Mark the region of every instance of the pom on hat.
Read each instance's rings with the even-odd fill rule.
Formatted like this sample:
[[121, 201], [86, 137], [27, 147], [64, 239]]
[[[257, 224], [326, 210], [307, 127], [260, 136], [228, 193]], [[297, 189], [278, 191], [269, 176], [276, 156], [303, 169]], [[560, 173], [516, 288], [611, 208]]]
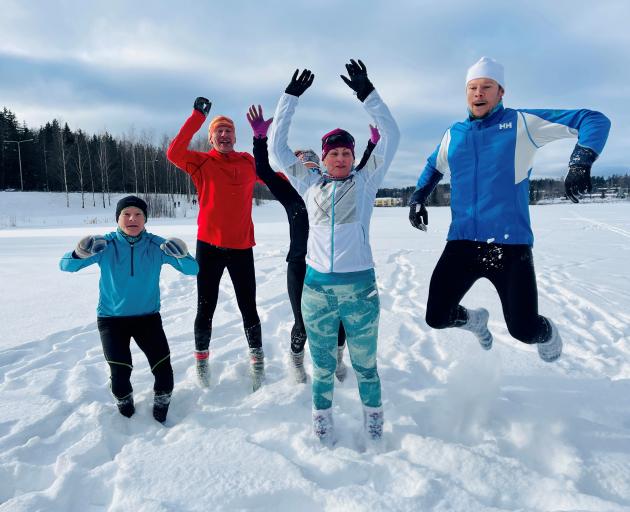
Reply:
[[494, 80], [505, 90], [504, 72], [504, 68], [499, 62], [492, 58], [484, 56], [480, 59], [468, 69], [466, 77], [466, 84], [472, 80], [479, 78], [488, 78]]
[[144, 213], [145, 221], [148, 217], [147, 212], [148, 207], [146, 202], [140, 198], [136, 196], [131, 195], [125, 197], [118, 201], [116, 208], [116, 222], [118, 222], [119, 217], [122, 211], [123, 210], [128, 207], [137, 207]]

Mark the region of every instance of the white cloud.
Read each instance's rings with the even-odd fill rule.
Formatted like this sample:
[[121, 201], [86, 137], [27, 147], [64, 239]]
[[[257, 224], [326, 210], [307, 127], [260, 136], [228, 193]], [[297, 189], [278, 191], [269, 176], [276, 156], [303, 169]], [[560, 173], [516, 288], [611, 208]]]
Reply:
[[[623, 65], [629, 36], [625, 21], [630, 17], [630, 3], [613, 1], [575, 6], [574, 2], [534, 0], [525, 4], [489, 0], [483, 7], [463, 1], [437, 3], [405, 1], [385, 3], [374, 0], [299, 2], [234, 3], [221, 5], [197, 1], [179, 2], [129, 2], [121, 0], [85, 3], [74, 0], [59, 2], [5, 0], [0, 25], [0, 62], [3, 66], [2, 102], [32, 126], [46, 120], [47, 115], [64, 118], [87, 130], [107, 126], [122, 133], [131, 125], [159, 134], [175, 132], [197, 95], [206, 95], [214, 102], [214, 109], [236, 117], [240, 133], [250, 133], [242, 117], [249, 103], [262, 103], [270, 114], [295, 68], [309, 67], [317, 74], [314, 86], [303, 98], [292, 135], [296, 143], [314, 145], [326, 128], [341, 125], [362, 136], [369, 120], [339, 77], [348, 58], [362, 57], [378, 90], [388, 103], [403, 130], [400, 150], [393, 165], [402, 173], [417, 174], [447, 125], [466, 116], [462, 81], [466, 67], [486, 53], [505, 63], [508, 85], [506, 106], [534, 108], [596, 108], [609, 115], [614, 123], [609, 144], [597, 165], [620, 166], [625, 162], [630, 123], [627, 102], [630, 73]], [[550, 150], [537, 158], [537, 173], [558, 173], [565, 161], [565, 148]]]

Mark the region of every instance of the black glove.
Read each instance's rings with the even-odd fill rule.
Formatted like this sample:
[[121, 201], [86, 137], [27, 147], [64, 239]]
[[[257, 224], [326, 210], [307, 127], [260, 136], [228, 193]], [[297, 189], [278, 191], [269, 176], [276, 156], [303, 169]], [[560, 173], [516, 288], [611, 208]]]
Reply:
[[212, 103], [206, 98], [202, 97], [197, 97], [194, 103], [194, 109], [206, 116], [209, 114], [211, 107]]
[[420, 203], [410, 202], [409, 220], [411, 224], [414, 228], [424, 231], [427, 231], [428, 221], [428, 213], [424, 203]]
[[349, 77], [349, 79], [342, 75], [339, 75], [347, 85], [356, 92], [358, 98], [362, 103], [374, 89], [373, 85], [370, 81], [367, 75], [367, 70], [365, 65], [359, 58], [358, 63], [352, 59], [351, 59], [349, 64], [345, 64]]
[[568, 198], [575, 203], [579, 203], [578, 195], [586, 192], [590, 193], [592, 189], [591, 180], [591, 168], [598, 155], [591, 149], [576, 144], [575, 148], [570, 158], [567, 176], [565, 179], [565, 191]]
[[310, 70], [304, 69], [298, 78], [299, 69], [296, 69], [295, 73], [294, 73], [290, 83], [285, 90], [285, 93], [298, 97], [304, 93], [312, 84], [314, 79], [314, 74]]

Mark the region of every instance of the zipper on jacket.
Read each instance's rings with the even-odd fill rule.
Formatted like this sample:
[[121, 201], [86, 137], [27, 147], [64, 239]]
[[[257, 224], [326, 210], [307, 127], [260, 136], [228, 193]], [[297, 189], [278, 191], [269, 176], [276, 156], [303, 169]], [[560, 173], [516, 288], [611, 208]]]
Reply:
[[333, 187], [331, 205], [331, 253], [330, 268], [330, 272], [334, 272], [334, 236], [335, 224], [334, 220], [335, 216], [335, 197], [336, 187], [337, 181], [332, 181]]
[[134, 276], [134, 243], [130, 243], [131, 251], [131, 262], [130, 266], [131, 276]]
[[475, 241], [477, 241], [478, 235], [477, 223], [478, 219], [478, 166], [479, 160], [477, 148], [476, 138], [480, 131], [481, 125], [481, 123], [473, 124], [473, 130], [472, 134], [474, 155], [474, 163], [475, 161], [473, 179], [474, 183], [473, 194], [473, 224]]

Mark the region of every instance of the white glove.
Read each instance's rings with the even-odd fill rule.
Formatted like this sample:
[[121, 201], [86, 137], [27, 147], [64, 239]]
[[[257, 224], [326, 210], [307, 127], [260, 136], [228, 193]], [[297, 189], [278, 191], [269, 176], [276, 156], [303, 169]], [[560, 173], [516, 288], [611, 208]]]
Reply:
[[107, 241], [102, 235], [90, 235], [81, 239], [78, 243], [74, 251], [77, 256], [82, 259], [88, 258], [103, 251], [107, 246]]
[[178, 238], [170, 238], [160, 245], [160, 247], [164, 252], [164, 253], [170, 256], [177, 258], [183, 258], [187, 256], [188, 252], [187, 246], [185, 242]]

